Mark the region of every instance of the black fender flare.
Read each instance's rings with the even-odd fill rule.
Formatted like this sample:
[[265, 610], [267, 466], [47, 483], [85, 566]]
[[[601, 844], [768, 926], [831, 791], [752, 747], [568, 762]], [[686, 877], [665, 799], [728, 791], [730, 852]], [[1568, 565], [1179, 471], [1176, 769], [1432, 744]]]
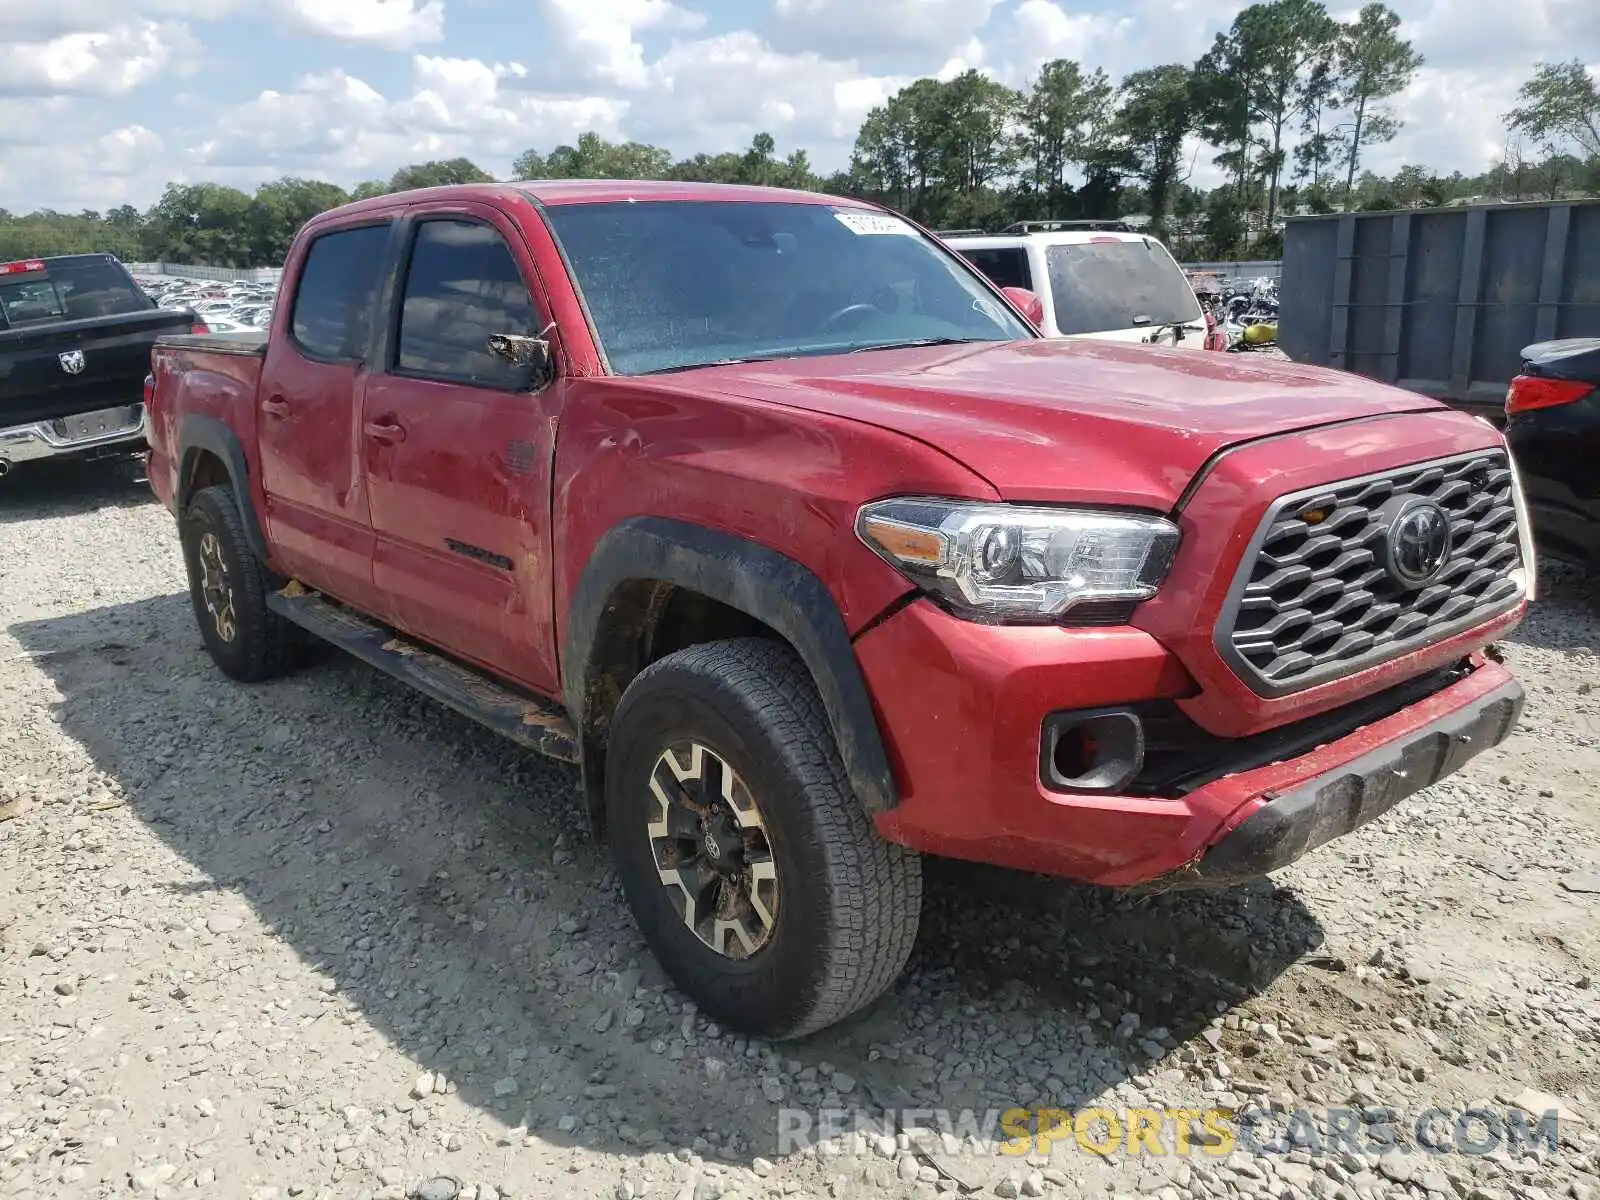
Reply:
[[229, 476], [251, 548], [263, 565], [269, 558], [266, 541], [252, 500], [248, 464], [242, 445], [233, 430], [220, 420], [203, 414], [189, 414], [182, 418], [178, 436], [179, 466], [174, 501], [180, 517], [192, 496], [196, 465], [201, 454], [210, 453], [220, 460]]
[[[851, 786], [870, 815], [888, 811], [898, 802], [897, 787], [870, 698], [845, 622], [830, 592], [817, 575], [797, 561], [738, 535], [672, 519], [638, 516], [615, 525], [598, 542], [574, 592], [570, 607], [563, 675], [566, 706], [586, 743], [589, 703], [600, 677], [593, 651], [617, 589], [635, 581], [666, 583], [700, 593], [771, 627], [797, 651], [817, 686]], [[585, 781], [591, 806], [604, 801], [593, 793], [598, 777], [585, 751]]]

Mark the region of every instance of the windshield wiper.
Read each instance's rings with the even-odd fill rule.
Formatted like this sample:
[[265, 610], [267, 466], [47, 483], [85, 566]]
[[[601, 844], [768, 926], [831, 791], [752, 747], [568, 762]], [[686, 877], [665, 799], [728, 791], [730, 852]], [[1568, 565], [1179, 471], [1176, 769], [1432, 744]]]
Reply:
[[673, 373], [710, 367], [775, 361], [799, 357], [798, 351], [774, 354], [742, 357], [734, 357], [705, 361], [680, 364], [640, 373], [646, 375]]
[[880, 350], [932, 346], [968, 344], [992, 341], [998, 339], [963, 337], [946, 337], [920, 338], [894, 342], [878, 343], [860, 347], [849, 352], [853, 354]]

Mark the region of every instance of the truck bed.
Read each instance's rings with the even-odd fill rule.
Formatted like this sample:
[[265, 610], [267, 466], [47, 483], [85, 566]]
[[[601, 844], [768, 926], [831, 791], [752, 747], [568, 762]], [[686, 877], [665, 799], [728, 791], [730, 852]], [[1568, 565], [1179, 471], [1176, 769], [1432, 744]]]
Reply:
[[167, 334], [156, 339], [156, 345], [180, 351], [198, 351], [210, 353], [223, 353], [265, 357], [268, 341], [267, 331], [250, 330], [230, 333], [186, 334]]
[[20, 426], [140, 402], [153, 341], [168, 330], [188, 330], [195, 318], [190, 312], [152, 308], [145, 311], [0, 329], [0, 427]]

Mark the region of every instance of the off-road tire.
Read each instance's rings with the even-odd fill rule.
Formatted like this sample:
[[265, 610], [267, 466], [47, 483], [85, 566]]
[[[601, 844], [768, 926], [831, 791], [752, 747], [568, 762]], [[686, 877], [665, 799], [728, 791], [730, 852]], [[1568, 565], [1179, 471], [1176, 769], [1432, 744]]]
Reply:
[[[235, 495], [229, 486], [208, 486], [195, 494], [181, 517], [180, 534], [194, 612], [204, 645], [217, 666], [229, 677], [244, 682], [260, 682], [280, 676], [300, 665], [308, 657], [310, 637], [302, 629], [266, 608], [266, 597], [271, 589], [283, 583], [269, 574], [249, 546]], [[202, 580], [201, 544], [207, 533], [215, 536], [231, 593], [235, 637], [225, 640], [206, 606]]]
[[[848, 783], [820, 697], [802, 660], [785, 644], [754, 638], [700, 644], [665, 656], [641, 672], [625, 691], [611, 725], [606, 764], [607, 826], [627, 900], [652, 950], [673, 982], [708, 1015], [729, 1027], [775, 1040], [804, 1036], [839, 1021], [875, 1000], [899, 977], [914, 945], [920, 916], [922, 886], [920, 856], [880, 838]], [[755, 954], [737, 961], [710, 949], [686, 926], [660, 879], [647, 827], [654, 807], [648, 781], [666, 747], [685, 741], [700, 742], [735, 769], [761, 811], [777, 872], [778, 904], [770, 938]]]

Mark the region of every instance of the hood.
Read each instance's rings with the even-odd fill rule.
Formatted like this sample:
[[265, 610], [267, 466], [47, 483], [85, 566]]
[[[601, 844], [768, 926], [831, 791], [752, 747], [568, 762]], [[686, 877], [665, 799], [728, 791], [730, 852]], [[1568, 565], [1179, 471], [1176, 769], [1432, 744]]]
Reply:
[[1088, 339], [1040, 339], [954, 347], [929, 347], [708, 367], [671, 377], [671, 386], [779, 404], [865, 422], [910, 436], [941, 450], [987, 480], [1004, 499], [1126, 505], [1165, 511], [1173, 506], [1197, 471], [1218, 451], [1237, 443], [1349, 420], [1444, 408], [1438, 401], [1343, 372], [1280, 361]]

